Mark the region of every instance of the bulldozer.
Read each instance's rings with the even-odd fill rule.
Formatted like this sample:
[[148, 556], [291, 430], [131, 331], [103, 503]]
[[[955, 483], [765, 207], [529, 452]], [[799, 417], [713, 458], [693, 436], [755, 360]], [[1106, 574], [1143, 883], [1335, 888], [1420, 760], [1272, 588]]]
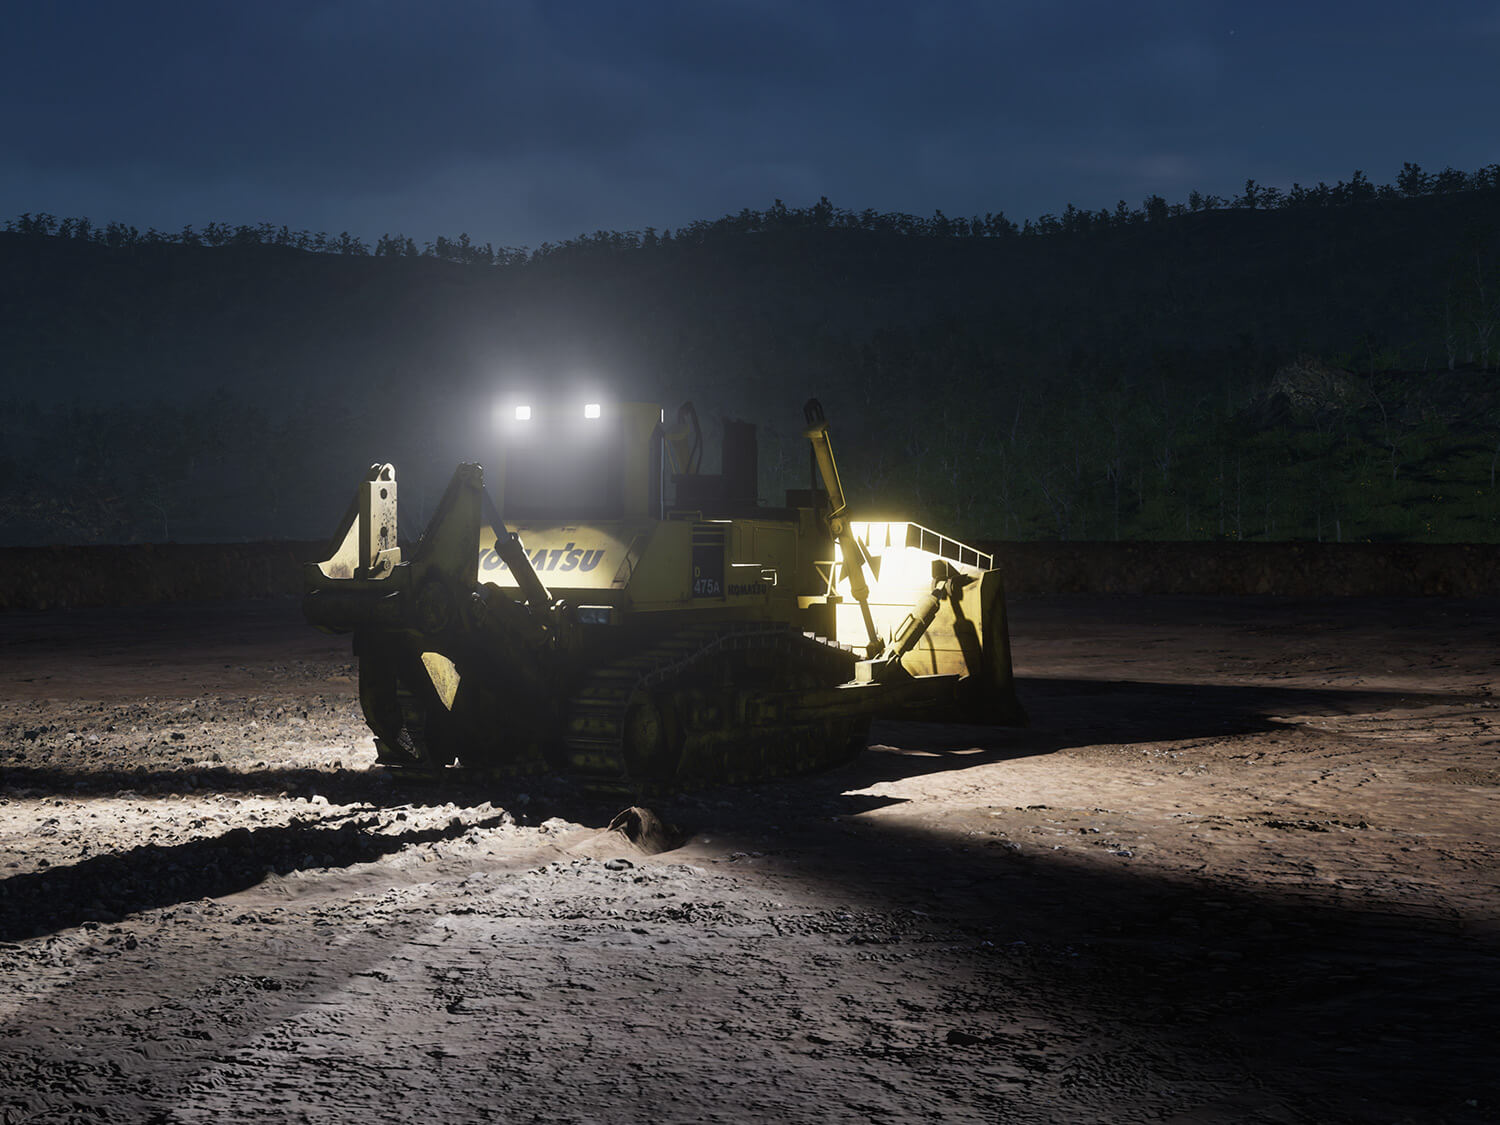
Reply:
[[991, 555], [914, 523], [851, 520], [822, 407], [812, 399], [804, 407], [811, 487], [787, 490], [783, 507], [765, 506], [758, 497], [758, 453], [754, 424], [725, 419], [720, 473], [702, 472], [703, 431], [691, 402], [670, 423], [660, 405], [643, 403], [518, 403], [505, 407], [499, 477], [488, 490], [479, 464], [459, 465], [420, 539], [407, 544], [398, 533], [396, 471], [390, 463], [371, 466], [323, 559], [305, 566], [304, 616], [323, 631], [351, 634], [359, 671], [359, 699], [382, 765], [431, 770], [453, 765], [506, 774], [559, 773], [599, 790], [639, 793], [766, 779], [830, 767], [862, 751], [875, 716], [1022, 726], [1026, 717], [1014, 691], [1002, 577]]

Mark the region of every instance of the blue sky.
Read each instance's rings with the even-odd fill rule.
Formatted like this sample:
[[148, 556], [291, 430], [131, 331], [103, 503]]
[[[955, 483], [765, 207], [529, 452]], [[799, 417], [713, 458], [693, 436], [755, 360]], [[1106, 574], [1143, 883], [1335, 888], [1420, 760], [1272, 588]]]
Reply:
[[422, 243], [442, 233], [519, 247], [599, 229], [663, 228], [782, 200], [803, 206], [826, 194], [839, 207], [963, 215], [1000, 210], [1016, 221], [1073, 204], [1095, 208], [1159, 193], [1176, 202], [1193, 190], [1232, 196], [1249, 176], [1275, 186], [1345, 179], [1358, 167], [1377, 183], [1393, 181], [1404, 160], [1470, 169], [1500, 161], [1500, 3], [1176, 3], [809, 3], [702, 0], [692, 3], [404, 3], [393, 0], [307, 0], [298, 4], [22, 2], [9, 9], [0, 50], [0, 217], [40, 211], [170, 229], [222, 220], [377, 236], [400, 231]]

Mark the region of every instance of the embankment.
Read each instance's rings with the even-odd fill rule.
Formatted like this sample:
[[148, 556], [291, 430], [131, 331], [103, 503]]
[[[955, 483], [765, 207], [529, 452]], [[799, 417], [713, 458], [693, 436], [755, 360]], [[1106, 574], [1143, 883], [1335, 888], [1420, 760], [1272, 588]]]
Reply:
[[1256, 595], [1303, 597], [1366, 596], [1500, 596], [1500, 544], [1252, 543], [1198, 542], [1033, 542], [1011, 543], [987, 542], [980, 545], [1001, 560], [1009, 594], [1078, 593]]
[[[1500, 545], [1430, 544], [987, 542], [980, 544], [999, 558], [1011, 595], [1067, 593], [1258, 595], [1305, 597], [1380, 596], [1500, 596]], [[320, 542], [261, 542], [255, 543], [13, 548], [0, 549], [0, 611], [272, 597], [300, 593], [302, 564], [325, 550]]]

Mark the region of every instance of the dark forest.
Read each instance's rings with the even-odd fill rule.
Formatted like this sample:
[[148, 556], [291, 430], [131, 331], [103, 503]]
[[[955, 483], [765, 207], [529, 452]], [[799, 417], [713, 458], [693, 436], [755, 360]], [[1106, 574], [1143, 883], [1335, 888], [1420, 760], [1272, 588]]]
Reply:
[[761, 495], [768, 504], [808, 480], [799, 406], [812, 394], [826, 405], [851, 501], [859, 515], [904, 515], [964, 536], [1007, 539], [1493, 542], [1500, 538], [1500, 167], [1430, 174], [1409, 163], [1390, 186], [1365, 178], [1282, 191], [1249, 182], [1233, 200], [1200, 195], [1013, 221], [1000, 214], [929, 217], [782, 204], [669, 230], [603, 231], [526, 251], [447, 236], [422, 245], [402, 234], [383, 234], [372, 246], [353, 236], [221, 224], [169, 233], [46, 215], [20, 215], [0, 235], [0, 542], [11, 544], [315, 538], [330, 533], [354, 484], [373, 460], [393, 460], [402, 474], [405, 533], [416, 533], [457, 461], [496, 458], [490, 407], [501, 394], [545, 386], [676, 404], [691, 398], [711, 432], [727, 417], [761, 425]]

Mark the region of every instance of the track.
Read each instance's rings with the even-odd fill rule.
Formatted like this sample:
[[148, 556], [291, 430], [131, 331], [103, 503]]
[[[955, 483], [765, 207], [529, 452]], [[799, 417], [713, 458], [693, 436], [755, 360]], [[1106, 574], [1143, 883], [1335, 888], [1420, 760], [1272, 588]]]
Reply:
[[571, 697], [566, 710], [564, 742], [567, 768], [594, 788], [619, 786], [631, 792], [668, 790], [682, 784], [715, 781], [745, 783], [807, 772], [843, 761], [862, 748], [869, 722], [842, 717], [787, 719], [776, 705], [777, 695], [831, 687], [851, 679], [855, 660], [851, 650], [784, 626], [757, 625], [692, 627], [662, 642], [591, 670]]

